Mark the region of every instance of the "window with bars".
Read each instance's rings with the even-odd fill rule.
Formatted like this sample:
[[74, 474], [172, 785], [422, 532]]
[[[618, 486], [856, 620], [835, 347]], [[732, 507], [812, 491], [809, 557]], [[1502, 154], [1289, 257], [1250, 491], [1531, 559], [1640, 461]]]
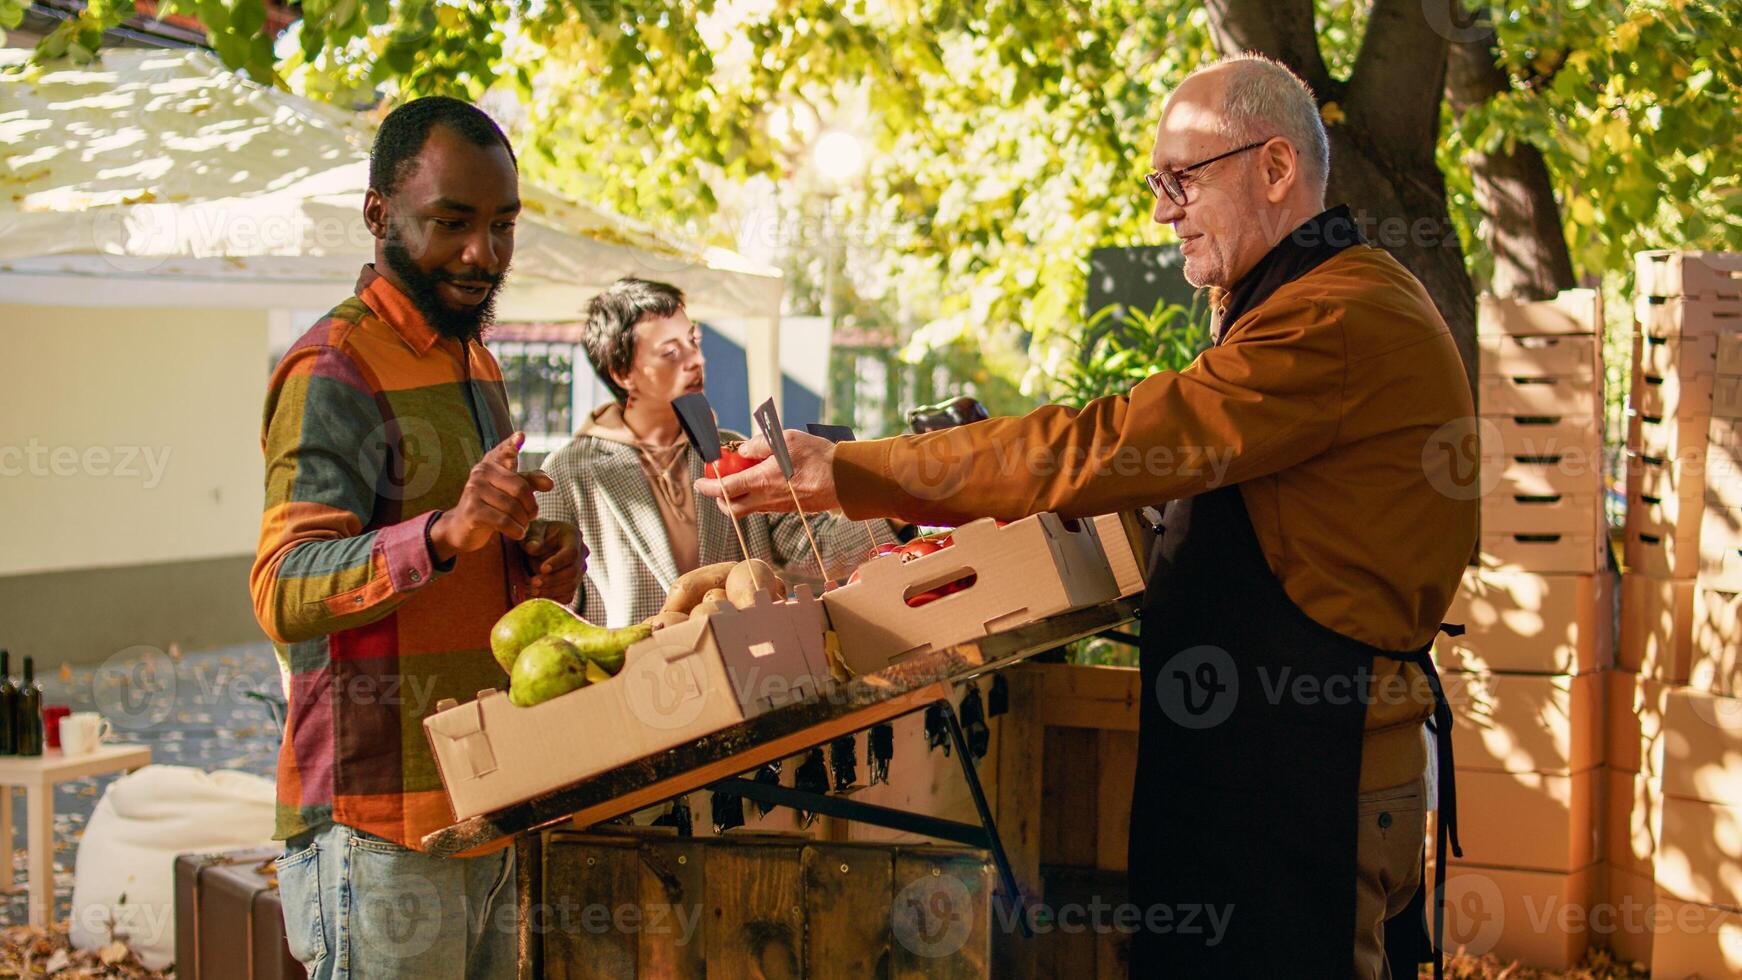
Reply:
[[[571, 438], [576, 426], [575, 389], [574, 373], [576, 361], [584, 357], [574, 343], [503, 341], [489, 344], [500, 365], [513, 419], [516, 425], [527, 433], [526, 455], [540, 458], [563, 445]], [[525, 462], [536, 464], [536, 460], [528, 458]]]

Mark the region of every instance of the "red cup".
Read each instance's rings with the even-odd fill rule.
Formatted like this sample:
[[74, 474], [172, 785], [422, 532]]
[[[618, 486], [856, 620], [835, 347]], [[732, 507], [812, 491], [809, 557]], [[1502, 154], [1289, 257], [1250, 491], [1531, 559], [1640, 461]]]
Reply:
[[43, 719], [46, 747], [55, 748], [60, 748], [59, 725], [60, 720], [72, 712], [69, 705], [50, 705], [43, 708]]

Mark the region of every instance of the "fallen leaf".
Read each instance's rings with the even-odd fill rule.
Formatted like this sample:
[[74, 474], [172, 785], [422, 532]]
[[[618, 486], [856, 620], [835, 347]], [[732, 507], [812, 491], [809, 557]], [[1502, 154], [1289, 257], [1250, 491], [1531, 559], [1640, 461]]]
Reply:
[[1322, 119], [1327, 126], [1332, 125], [1346, 121], [1347, 116], [1336, 101], [1328, 101], [1323, 104], [1320, 111]]
[[52, 975], [58, 971], [66, 969], [70, 964], [70, 954], [66, 948], [56, 950], [46, 963], [44, 968], [46, 973]]
[[101, 948], [98, 952], [99, 959], [106, 965], [113, 966], [126, 960], [130, 954], [128, 947], [122, 942], [113, 942]]

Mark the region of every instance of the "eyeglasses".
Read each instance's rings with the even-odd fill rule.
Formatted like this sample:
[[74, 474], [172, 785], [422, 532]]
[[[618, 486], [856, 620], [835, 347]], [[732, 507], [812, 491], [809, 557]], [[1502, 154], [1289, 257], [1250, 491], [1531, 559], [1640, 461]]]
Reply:
[[1249, 150], [1264, 146], [1270, 140], [1266, 139], [1244, 145], [1217, 155], [1183, 167], [1150, 172], [1143, 179], [1149, 190], [1158, 200], [1164, 192], [1174, 204], [1184, 207], [1187, 202], [1185, 190], [1181, 180], [1188, 172], [1196, 170], [1223, 159]]

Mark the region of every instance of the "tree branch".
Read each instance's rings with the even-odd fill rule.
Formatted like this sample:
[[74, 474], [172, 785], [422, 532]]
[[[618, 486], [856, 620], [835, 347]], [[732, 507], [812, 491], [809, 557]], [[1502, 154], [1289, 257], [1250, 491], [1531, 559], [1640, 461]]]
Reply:
[[[1494, 262], [1491, 293], [1524, 299], [1546, 299], [1576, 284], [1559, 208], [1546, 162], [1537, 147], [1521, 140], [1510, 152], [1500, 149], [1492, 153], [1472, 152], [1468, 157], [1477, 202], [1484, 213], [1484, 242]], [[1491, 32], [1449, 46], [1446, 93], [1454, 112], [1460, 116], [1511, 90], [1511, 78], [1501, 66], [1496, 36]]]
[[1386, 135], [1384, 142], [1389, 149], [1410, 156], [1432, 158], [1436, 142], [1450, 36], [1470, 31], [1461, 20], [1461, 0], [1375, 0], [1347, 89], [1345, 110], [1352, 119], [1358, 118], [1369, 131]]
[[1304, 79], [1322, 103], [1333, 89], [1333, 82], [1323, 60], [1315, 28], [1312, 0], [1204, 0], [1218, 52], [1225, 56], [1254, 50], [1281, 61]]

